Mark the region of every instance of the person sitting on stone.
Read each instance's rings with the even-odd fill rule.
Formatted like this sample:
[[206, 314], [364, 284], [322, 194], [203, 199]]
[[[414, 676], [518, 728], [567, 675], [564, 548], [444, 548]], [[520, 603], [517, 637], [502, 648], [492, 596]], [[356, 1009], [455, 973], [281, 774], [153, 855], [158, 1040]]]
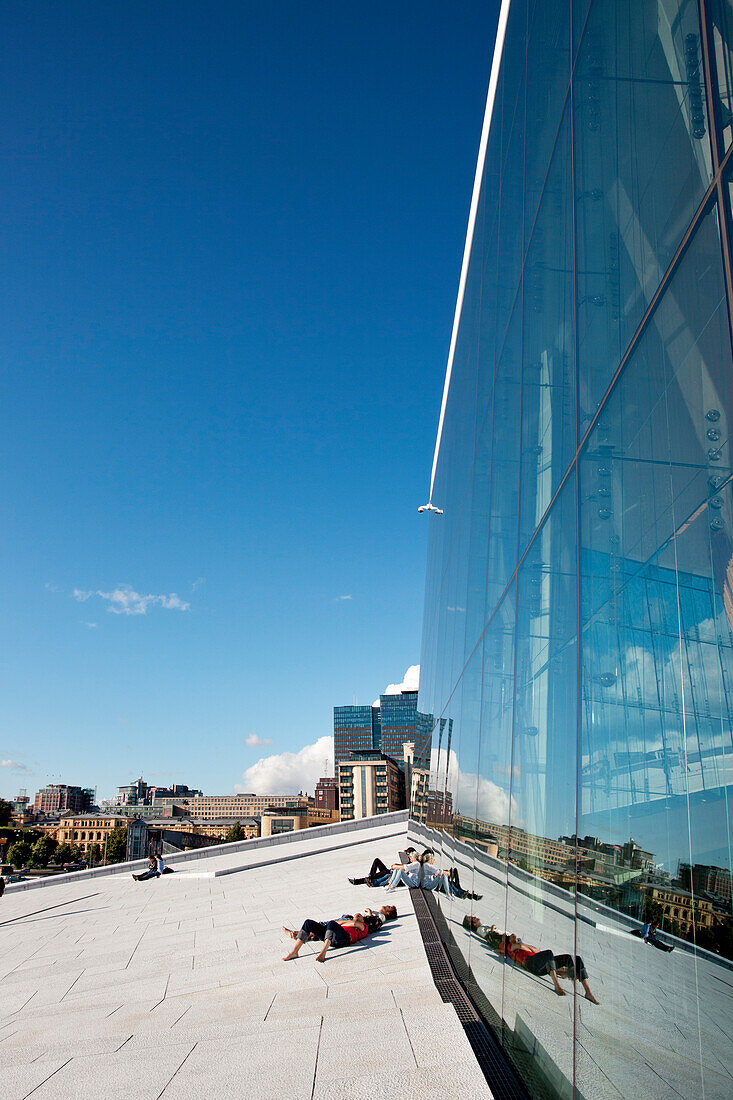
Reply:
[[644, 923], [640, 929], [633, 929], [631, 934], [641, 938], [647, 943], [664, 952], [670, 952], [674, 949], [673, 945], [669, 945], [662, 942], [658, 937], [658, 927], [656, 923]]
[[399, 862], [394, 863], [388, 868], [381, 859], [377, 858], [373, 860], [370, 870], [367, 876], [358, 878], [349, 878], [349, 882], [353, 885], [366, 885], [370, 887], [379, 887], [387, 884], [392, 872], [397, 868], [402, 867], [406, 867], [417, 861], [417, 851], [413, 848], [407, 848], [404, 854], [408, 856], [408, 863], [406, 864]]
[[420, 860], [416, 858], [414, 861], [408, 864], [397, 864], [393, 867], [391, 875], [386, 885], [386, 889], [390, 892], [394, 891], [399, 885], [404, 884], [410, 887], [414, 888], [420, 885], [422, 866]]
[[434, 864], [435, 858], [433, 850], [426, 849], [420, 858], [422, 869], [420, 884], [423, 889], [441, 891], [450, 897], [456, 897], [462, 899], [481, 900], [482, 896], [462, 888], [457, 869], [453, 867], [447, 870], [438, 870]]
[[133, 874], [132, 877], [137, 881], [144, 881], [153, 878], [158, 878], [161, 872], [158, 869], [158, 858], [154, 855], [150, 855], [148, 859], [148, 868], [143, 872], [139, 874]]
[[306, 918], [298, 932], [283, 926], [283, 932], [295, 941], [292, 949], [282, 960], [289, 961], [296, 958], [304, 943], [310, 940], [322, 940], [324, 945], [317, 957], [318, 962], [325, 962], [326, 955], [331, 946], [341, 947], [356, 943], [381, 927], [385, 920], [396, 919], [397, 913], [395, 906], [383, 906], [377, 915], [370, 910], [365, 914], [357, 913], [352, 916], [346, 914], [337, 920], [331, 920], [325, 923]]

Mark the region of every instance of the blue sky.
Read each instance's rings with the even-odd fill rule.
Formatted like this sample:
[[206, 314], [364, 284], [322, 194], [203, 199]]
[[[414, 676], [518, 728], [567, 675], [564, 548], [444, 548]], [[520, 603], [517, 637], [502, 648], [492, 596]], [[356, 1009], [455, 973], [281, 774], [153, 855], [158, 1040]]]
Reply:
[[[96, 786], [102, 798], [135, 775], [188, 782], [209, 792], [231, 791], [262, 754], [295, 752], [331, 733], [333, 704], [369, 701], [419, 659], [427, 524], [416, 511], [426, 493], [492, 50], [497, 4], [377, 3], [364, 8], [332, 3], [76, 3], [3, 6], [0, 120], [6, 167], [0, 217], [3, 354], [0, 446], [3, 492], [2, 598], [6, 649], [1, 671], [0, 795], [57, 781]], [[268, 746], [245, 745], [254, 734]]]

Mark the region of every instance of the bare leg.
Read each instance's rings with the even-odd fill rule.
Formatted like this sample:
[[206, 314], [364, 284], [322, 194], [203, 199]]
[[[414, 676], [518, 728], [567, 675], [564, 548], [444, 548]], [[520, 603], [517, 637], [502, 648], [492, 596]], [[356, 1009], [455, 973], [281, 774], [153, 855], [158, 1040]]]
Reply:
[[554, 969], [549, 971], [549, 975], [553, 983], [555, 993], [560, 996], [565, 996], [566, 994], [565, 990], [561, 987], [557, 977], [556, 971]]
[[289, 929], [285, 926], [282, 926], [282, 931], [293, 940], [297, 939], [297, 933], [293, 930]]
[[287, 955], [283, 957], [283, 961], [288, 961], [297, 958], [299, 952], [303, 945], [303, 941], [296, 937], [292, 950]]
[[581, 983], [584, 989], [585, 993], [585, 998], [597, 1005], [601, 1004], [592, 993], [589, 986], [587, 979], [581, 979]]
[[323, 947], [317, 956], [315, 960], [323, 964], [325, 961], [326, 955], [329, 948], [332, 944], [330, 936], [325, 939]]

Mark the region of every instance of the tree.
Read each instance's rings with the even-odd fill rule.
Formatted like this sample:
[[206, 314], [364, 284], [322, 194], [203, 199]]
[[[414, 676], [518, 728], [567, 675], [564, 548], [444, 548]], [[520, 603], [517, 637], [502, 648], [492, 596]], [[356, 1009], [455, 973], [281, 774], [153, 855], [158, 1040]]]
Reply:
[[16, 869], [27, 865], [31, 856], [31, 845], [27, 840], [21, 839], [13, 844], [10, 848], [7, 854], [7, 860]]
[[71, 845], [67, 842], [62, 842], [57, 845], [53, 855], [53, 862], [60, 865], [66, 863], [72, 862], [74, 858], [74, 852]]
[[661, 926], [664, 918], [664, 907], [660, 902], [650, 897], [646, 897], [643, 910], [644, 920], [649, 923]]
[[33, 865], [40, 867], [47, 866], [56, 847], [56, 844], [52, 837], [47, 835], [39, 838], [33, 845], [31, 849], [31, 858]]
[[241, 823], [238, 819], [229, 829], [226, 834], [226, 842], [233, 842], [240, 841], [245, 839], [245, 834]]
[[100, 862], [102, 854], [100, 844], [95, 842], [91, 847], [88, 853], [90, 865], [91, 867]]
[[110, 831], [108, 836], [106, 849], [107, 853], [107, 863], [123, 862], [126, 856], [127, 838], [127, 827], [120, 827]]
[[10, 823], [12, 814], [12, 805], [4, 799], [0, 798], [0, 827], [6, 826]]

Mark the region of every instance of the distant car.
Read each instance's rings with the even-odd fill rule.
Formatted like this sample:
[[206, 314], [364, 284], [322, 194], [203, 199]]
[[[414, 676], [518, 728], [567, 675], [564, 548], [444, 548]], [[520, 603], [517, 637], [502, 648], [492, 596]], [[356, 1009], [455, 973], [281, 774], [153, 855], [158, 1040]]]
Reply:
[[11, 873], [4, 876], [7, 884], [8, 883], [16, 882], [20, 881], [24, 881], [25, 876], [19, 873]]
[[64, 864], [64, 871], [69, 872], [78, 871], [83, 870], [87, 868], [87, 864], [83, 861], [77, 861], [77, 862], [66, 864]]

